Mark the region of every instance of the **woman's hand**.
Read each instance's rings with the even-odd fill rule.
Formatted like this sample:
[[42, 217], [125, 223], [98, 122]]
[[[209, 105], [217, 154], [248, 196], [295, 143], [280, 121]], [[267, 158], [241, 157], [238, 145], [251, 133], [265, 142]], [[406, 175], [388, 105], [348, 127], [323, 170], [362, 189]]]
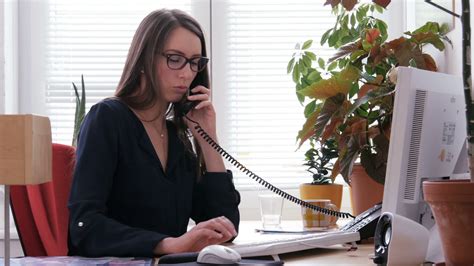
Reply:
[[[188, 117], [194, 121], [198, 122], [204, 131], [217, 143], [218, 143], [216, 131], [216, 114], [213, 106], [210, 100], [210, 90], [203, 86], [198, 86], [190, 90], [196, 94], [188, 96], [188, 100], [193, 101], [199, 101], [195, 108], [188, 113]], [[206, 168], [208, 172], [225, 172], [226, 170], [224, 163], [220, 154], [209, 145], [195, 129], [195, 124], [185, 118], [184, 119], [193, 135], [199, 144], [206, 164]]]
[[189, 231], [181, 236], [176, 238], [169, 237], [162, 240], [155, 248], [155, 254], [166, 254], [188, 252], [197, 252], [209, 245], [224, 243], [228, 241], [237, 235], [237, 233], [232, 222], [222, 215], [221, 217], [214, 218], [200, 223], [195, 226]]
[[[199, 123], [204, 130], [212, 137], [216, 137], [216, 114], [213, 106], [210, 100], [210, 89], [200, 85], [190, 90], [194, 94], [187, 97], [189, 101], [198, 101], [199, 103], [188, 113], [188, 117], [193, 120]], [[188, 126], [191, 130], [193, 135], [197, 138], [200, 144], [203, 139], [199, 136], [194, 128], [196, 125], [185, 118], [184, 119]]]

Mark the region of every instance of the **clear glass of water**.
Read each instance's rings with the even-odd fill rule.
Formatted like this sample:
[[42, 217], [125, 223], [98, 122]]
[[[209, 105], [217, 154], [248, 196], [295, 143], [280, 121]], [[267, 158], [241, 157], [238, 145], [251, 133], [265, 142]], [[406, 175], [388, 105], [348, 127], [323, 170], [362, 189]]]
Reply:
[[280, 228], [281, 219], [283, 204], [283, 198], [275, 194], [262, 194], [257, 197], [259, 197], [261, 216], [263, 227], [264, 229], [273, 228]]

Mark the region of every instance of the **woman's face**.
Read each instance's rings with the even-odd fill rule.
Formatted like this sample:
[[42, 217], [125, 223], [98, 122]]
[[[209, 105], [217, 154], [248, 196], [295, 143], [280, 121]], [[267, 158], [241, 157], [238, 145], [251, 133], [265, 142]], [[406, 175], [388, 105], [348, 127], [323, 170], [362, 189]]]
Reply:
[[198, 73], [191, 70], [189, 62], [182, 69], [176, 70], [169, 68], [167, 64], [167, 55], [181, 55], [188, 59], [196, 58], [201, 56], [201, 43], [199, 37], [190, 31], [182, 27], [178, 27], [172, 31], [164, 47], [162, 55], [158, 55], [157, 66], [157, 78], [159, 86], [158, 93], [161, 99], [167, 102], [176, 102], [180, 101], [189, 88], [189, 87]]

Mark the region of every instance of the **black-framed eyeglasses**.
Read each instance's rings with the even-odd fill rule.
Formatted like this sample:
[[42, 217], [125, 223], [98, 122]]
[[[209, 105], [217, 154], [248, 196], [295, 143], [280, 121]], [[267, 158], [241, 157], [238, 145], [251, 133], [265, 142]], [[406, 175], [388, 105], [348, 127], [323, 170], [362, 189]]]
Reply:
[[191, 70], [195, 72], [199, 72], [203, 70], [209, 61], [209, 58], [205, 57], [197, 57], [191, 58], [189, 59], [179, 54], [162, 54], [163, 56], [167, 58], [167, 65], [170, 69], [177, 70], [183, 69], [186, 65], [188, 62], [190, 65]]

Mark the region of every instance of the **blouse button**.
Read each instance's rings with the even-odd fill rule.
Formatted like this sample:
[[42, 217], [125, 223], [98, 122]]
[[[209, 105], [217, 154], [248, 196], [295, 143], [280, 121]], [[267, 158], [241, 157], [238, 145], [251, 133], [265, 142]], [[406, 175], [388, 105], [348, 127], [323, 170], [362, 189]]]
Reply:
[[79, 227], [83, 227], [83, 222], [79, 222], [78, 225]]

